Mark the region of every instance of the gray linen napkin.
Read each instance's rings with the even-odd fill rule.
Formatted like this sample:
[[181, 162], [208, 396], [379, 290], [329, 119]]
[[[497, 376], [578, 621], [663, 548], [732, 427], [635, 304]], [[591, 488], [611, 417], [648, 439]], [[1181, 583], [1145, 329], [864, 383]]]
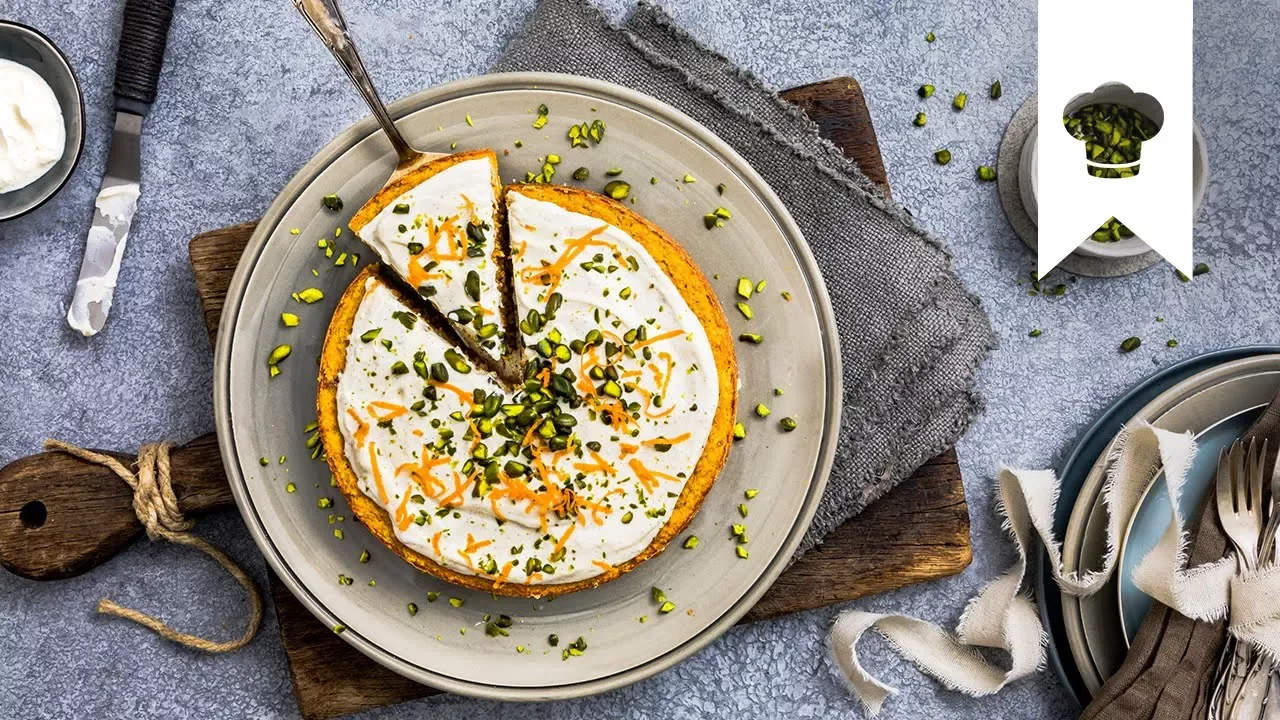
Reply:
[[552, 71], [588, 76], [635, 89], [668, 103], [703, 124], [740, 153], [778, 194], [805, 235], [829, 291], [839, 330], [843, 367], [843, 419], [830, 483], [798, 554], [818, 545], [824, 536], [958, 439], [981, 404], [972, 386], [977, 366], [995, 340], [977, 301], [952, 272], [950, 255], [938, 240], [919, 228], [899, 205], [888, 199], [835, 146], [819, 137], [816, 126], [752, 75], [687, 35], [660, 9], [643, 1], [622, 28], [614, 25], [585, 0], [541, 0], [526, 27], [507, 48], [495, 71]]

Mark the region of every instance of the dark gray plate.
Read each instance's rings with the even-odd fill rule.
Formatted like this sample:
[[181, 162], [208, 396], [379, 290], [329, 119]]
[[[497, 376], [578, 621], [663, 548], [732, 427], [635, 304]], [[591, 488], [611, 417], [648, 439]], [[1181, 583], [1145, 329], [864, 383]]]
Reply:
[[[349, 519], [332, 525], [327, 516], [350, 514], [323, 464], [307, 459], [303, 427], [315, 418], [316, 359], [334, 303], [355, 272], [349, 265], [338, 267], [318, 249], [383, 182], [395, 163], [389, 144], [370, 121], [361, 122], [331, 142], [285, 187], [259, 224], [231, 283], [215, 356], [215, 410], [223, 460], [243, 518], [269, 563], [298, 598], [327, 625], [344, 624], [343, 638], [380, 663], [410, 678], [453, 692], [505, 700], [558, 699], [610, 690], [655, 674], [701, 649], [743, 616], [782, 571], [809, 523], [829, 474], [839, 424], [840, 364], [834, 321], [821, 279], [799, 230], [764, 181], [719, 138], [665, 104], [617, 86], [575, 77], [544, 74], [489, 75], [441, 86], [399, 102], [391, 110], [410, 141], [432, 151], [489, 147], [498, 151], [503, 180], [523, 179], [550, 152], [563, 157], [557, 180], [566, 180], [578, 165], [591, 168], [590, 189], [604, 186], [604, 169], [621, 166], [634, 188], [635, 209], [667, 230], [706, 272], [727, 310], [735, 334], [749, 330], [766, 336], [763, 345], [738, 344], [741, 386], [739, 415], [748, 428], [690, 529], [702, 542], [693, 552], [676, 546], [613, 583], [546, 602], [497, 598], [456, 588], [410, 568]], [[608, 123], [604, 143], [588, 150], [569, 148], [568, 125], [598, 118]], [[752, 300], [755, 318], [749, 321], [732, 308], [737, 277], [768, 280], [767, 290]], [[483, 615], [508, 614], [516, 620], [509, 637], [485, 637]], [[294, 347], [278, 378], [268, 379], [266, 356], [280, 342]], [[728, 526], [738, 521], [748, 525], [750, 559], [736, 557]], [[721, 204], [733, 213], [728, 226], [711, 231], [703, 227], [703, 215]], [[290, 294], [307, 286], [322, 289], [326, 299], [313, 305], [296, 303]], [[661, 616], [649, 593], [660, 586], [679, 609]], [[581, 635], [589, 643], [586, 655], [562, 660], [561, 649]], [[321, 210], [321, 196], [336, 192], [346, 201], [342, 212]], [[736, 511], [746, 488], [759, 488], [746, 521]], [[373, 255], [344, 230], [338, 244], [369, 259]], [[552, 112], [545, 128], [533, 130], [534, 109], [544, 102]], [[750, 410], [763, 401], [774, 410], [770, 420], [755, 419]], [[776, 420], [796, 416], [800, 429], [783, 435]], [[301, 315], [298, 328], [281, 328], [282, 310]], [[334, 498], [334, 508], [318, 509], [320, 498]], [[550, 632], [561, 637], [560, 648], [548, 647]], [[337, 583], [340, 572], [355, 579], [348, 587]], [[460, 609], [444, 601], [451, 596], [466, 602]], [[440, 591], [440, 601], [427, 603], [429, 591]], [[405, 610], [410, 601], [420, 609], [414, 617]], [[373, 560], [357, 562], [367, 548]], [[689, 173], [697, 182], [677, 182]]]

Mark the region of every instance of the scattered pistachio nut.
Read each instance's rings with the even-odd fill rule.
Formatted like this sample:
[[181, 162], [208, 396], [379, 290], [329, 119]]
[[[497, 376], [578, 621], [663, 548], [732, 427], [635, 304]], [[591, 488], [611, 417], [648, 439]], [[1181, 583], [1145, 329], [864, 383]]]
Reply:
[[989, 182], [995, 181], [997, 177], [996, 170], [990, 166], [982, 165], [977, 170], [977, 177], [980, 181]]
[[935, 161], [938, 165], [946, 165], [950, 162], [952, 157], [951, 152], [947, 149], [943, 149], [936, 151], [934, 155]]
[[914, 115], [913, 124], [918, 127], [922, 127], [926, 125], [927, 121], [927, 116], [923, 112], [919, 112]]
[[991, 99], [999, 99], [1002, 95], [1001, 81], [997, 80], [991, 84], [989, 91], [989, 95]]
[[1121, 352], [1126, 353], [1132, 352], [1141, 346], [1141, 339], [1135, 336], [1124, 339], [1120, 345]]
[[967, 93], [963, 92], [959, 92], [953, 99], [952, 106], [957, 111], [963, 111], [967, 103]]
[[935, 91], [935, 87], [929, 84], [925, 84], [920, 86], [917, 92], [918, 96], [922, 99], [926, 99], [932, 96]]

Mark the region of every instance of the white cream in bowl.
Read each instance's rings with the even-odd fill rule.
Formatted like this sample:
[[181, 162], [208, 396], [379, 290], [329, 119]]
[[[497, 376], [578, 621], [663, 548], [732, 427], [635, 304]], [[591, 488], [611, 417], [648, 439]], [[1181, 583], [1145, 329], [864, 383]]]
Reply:
[[0, 58], [0, 193], [7, 193], [27, 186], [42, 176], [60, 160], [65, 150], [66, 139], [62, 109], [51, 87], [39, 74], [24, 65]]

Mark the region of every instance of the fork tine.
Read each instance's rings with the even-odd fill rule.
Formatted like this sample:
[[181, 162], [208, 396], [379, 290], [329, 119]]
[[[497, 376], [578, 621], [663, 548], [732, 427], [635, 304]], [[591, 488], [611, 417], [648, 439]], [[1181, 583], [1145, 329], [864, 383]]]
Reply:
[[1221, 522], [1225, 525], [1230, 516], [1234, 515], [1233, 492], [1233, 484], [1231, 474], [1229, 449], [1225, 447], [1221, 449], [1217, 469], [1216, 484], [1216, 498], [1218, 511]]
[[1244, 461], [1244, 450], [1243, 443], [1237, 439], [1232, 445], [1230, 454], [1233, 501], [1233, 512], [1238, 514], [1246, 511], [1246, 483]]
[[1250, 444], [1251, 455], [1249, 473], [1250, 509], [1260, 522], [1262, 512], [1263, 468], [1266, 449], [1265, 441], [1259, 443], [1255, 438]]

